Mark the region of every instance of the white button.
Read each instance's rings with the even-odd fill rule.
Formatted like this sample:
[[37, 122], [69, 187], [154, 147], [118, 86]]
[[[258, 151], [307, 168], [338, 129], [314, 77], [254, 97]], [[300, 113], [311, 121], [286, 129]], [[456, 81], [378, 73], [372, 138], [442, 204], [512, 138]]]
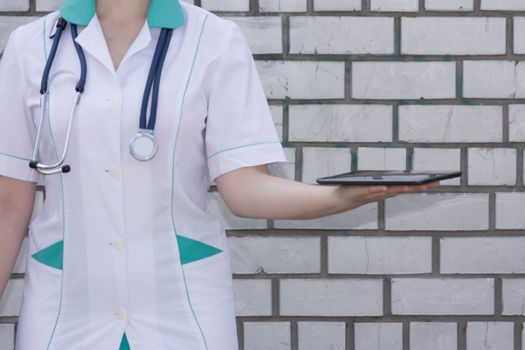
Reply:
[[118, 317], [122, 319], [122, 320], [126, 320], [128, 316], [128, 312], [126, 308], [123, 307], [119, 309], [117, 313]]
[[123, 249], [124, 245], [124, 243], [122, 239], [116, 239], [111, 242], [112, 246], [114, 249], [119, 251]]
[[111, 169], [106, 169], [106, 173], [111, 176], [115, 178], [118, 178], [121, 174], [121, 173], [120, 169], [116, 168], [109, 168]]

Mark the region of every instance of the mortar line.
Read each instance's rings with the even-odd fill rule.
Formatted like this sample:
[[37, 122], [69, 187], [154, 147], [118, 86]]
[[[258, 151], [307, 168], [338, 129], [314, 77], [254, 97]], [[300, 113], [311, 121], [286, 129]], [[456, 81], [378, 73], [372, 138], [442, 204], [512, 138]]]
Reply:
[[392, 305], [391, 277], [386, 277], [382, 279], [383, 285], [383, 315], [384, 317], [388, 317], [392, 316], [391, 303]]
[[441, 237], [439, 236], [435, 236], [431, 238], [431, 274], [438, 276], [440, 276], [440, 249]]
[[489, 220], [489, 230], [491, 231], [495, 231], [496, 229], [496, 215], [495, 211], [496, 207], [495, 202], [495, 194], [496, 193], [493, 192], [489, 193]]
[[272, 314], [272, 318], [279, 318], [280, 310], [280, 278], [272, 278], [271, 281], [271, 296]]
[[517, 170], [516, 187], [519, 191], [523, 189], [524, 176], [523, 172], [524, 166], [524, 151], [523, 147], [518, 147], [517, 150]]
[[513, 17], [511, 16], [507, 16], [506, 19], [506, 50], [507, 56], [512, 56], [512, 55], [514, 51], [514, 24]]
[[349, 350], [355, 350], [355, 323], [353, 322], [346, 322], [347, 326], [346, 330], [347, 330], [346, 336], [347, 336], [346, 348]]
[[497, 276], [494, 280], [494, 313], [497, 317], [502, 315], [503, 304], [502, 287], [502, 281], [501, 277]]
[[466, 334], [467, 322], [463, 320], [461, 320], [457, 322], [457, 346], [458, 350], [466, 350], [467, 343], [466, 340]]
[[504, 104], [502, 107], [502, 138], [503, 142], [501, 143], [509, 143], [509, 108], [510, 108], [508, 104]]
[[[410, 350], [410, 321], [407, 320], [402, 322], [402, 344], [403, 350]], [[416, 350], [418, 349], [413, 349]]]
[[519, 350], [521, 350], [523, 341], [522, 337], [523, 331], [523, 321], [521, 320], [518, 320], [514, 321], [514, 349]]
[[290, 324], [291, 345], [291, 350], [299, 350], [298, 341], [298, 326], [297, 321], [291, 321]]

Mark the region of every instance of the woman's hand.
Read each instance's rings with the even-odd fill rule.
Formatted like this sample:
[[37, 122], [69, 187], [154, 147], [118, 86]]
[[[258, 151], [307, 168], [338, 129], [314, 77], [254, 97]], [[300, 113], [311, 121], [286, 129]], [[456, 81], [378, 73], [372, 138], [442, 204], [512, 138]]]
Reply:
[[339, 185], [335, 191], [335, 195], [339, 198], [337, 199], [349, 205], [348, 209], [352, 209], [369, 203], [393, 197], [403, 193], [418, 192], [423, 192], [429, 189], [439, 187], [440, 185], [439, 180], [421, 185], [382, 185], [378, 186], [360, 185], [356, 186], [344, 185]]
[[419, 186], [360, 186], [338, 185], [316, 185], [303, 183], [269, 175], [268, 170], [265, 165], [240, 168], [223, 174], [215, 179], [216, 184], [221, 196], [232, 213], [238, 217], [273, 219], [314, 219], [343, 212], [371, 202], [382, 200], [403, 193], [425, 191], [439, 186], [439, 181]]

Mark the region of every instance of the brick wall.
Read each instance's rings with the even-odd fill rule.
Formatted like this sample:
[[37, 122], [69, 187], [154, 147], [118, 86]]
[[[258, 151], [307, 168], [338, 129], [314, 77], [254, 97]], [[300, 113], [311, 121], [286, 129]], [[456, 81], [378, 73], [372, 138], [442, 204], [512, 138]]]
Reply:
[[[237, 22], [250, 42], [278, 130], [290, 162], [279, 170], [280, 176], [312, 184], [320, 176], [358, 169], [463, 170], [463, 178], [443, 181], [441, 189], [425, 194], [408, 194], [318, 220], [249, 220], [232, 216], [215, 190], [209, 193], [214, 212], [223, 217], [230, 239], [241, 350], [433, 350], [524, 350], [525, 282], [525, 195], [524, 191], [525, 91], [525, 17], [525, 0], [194, 0], [196, 4]], [[59, 0], [1, 0], [0, 5], [0, 49], [13, 28], [58, 7]], [[23, 282], [24, 249], [0, 305], [0, 350], [12, 349]], [[41, 206], [41, 191], [35, 209]]]

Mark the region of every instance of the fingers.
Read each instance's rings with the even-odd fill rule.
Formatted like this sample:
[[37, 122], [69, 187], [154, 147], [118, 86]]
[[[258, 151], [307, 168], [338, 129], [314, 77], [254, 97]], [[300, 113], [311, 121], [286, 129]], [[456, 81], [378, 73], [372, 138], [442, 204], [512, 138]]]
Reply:
[[421, 185], [401, 185], [379, 186], [369, 186], [368, 193], [366, 194], [367, 200], [372, 201], [376, 201], [384, 199], [391, 198], [403, 193], [418, 192], [423, 192], [429, 189], [439, 187], [440, 185], [439, 181], [435, 181], [433, 182]]

